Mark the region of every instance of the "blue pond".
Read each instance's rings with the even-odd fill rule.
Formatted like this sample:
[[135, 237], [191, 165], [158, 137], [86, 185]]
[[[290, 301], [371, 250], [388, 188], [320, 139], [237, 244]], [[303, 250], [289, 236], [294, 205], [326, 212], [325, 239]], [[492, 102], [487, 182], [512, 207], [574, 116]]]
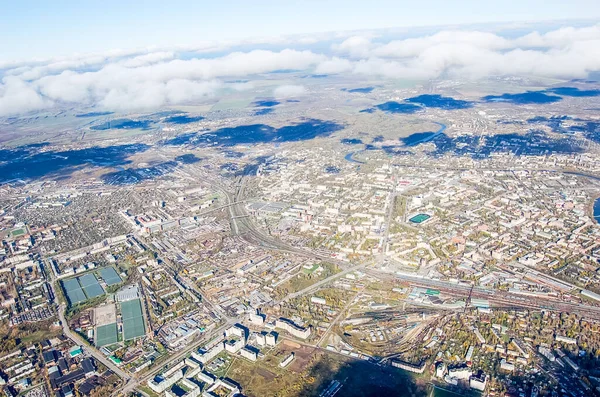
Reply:
[[375, 111], [375, 109], [373, 108], [368, 108], [366, 109], [360, 110], [359, 113], [374, 113]]
[[441, 134], [446, 130], [447, 126], [444, 124], [435, 122], [441, 127], [437, 132], [421, 132], [412, 134], [404, 138], [400, 138], [400, 141], [404, 143], [404, 145], [409, 146], [413, 146], [430, 141]]
[[190, 154], [185, 154], [175, 157], [175, 160], [182, 163], [187, 164], [192, 164], [201, 161], [201, 159], [197, 157], [193, 154], [189, 153]]
[[350, 152], [343, 158], [346, 160], [350, 162], [356, 163], [359, 164], [365, 164], [365, 162], [354, 159], [353, 156], [355, 154], [359, 152]]
[[[596, 142], [600, 142], [600, 123], [592, 119], [587, 119], [575, 118], [564, 115], [554, 116], [549, 117], [539, 116], [534, 117], [527, 120], [528, 124], [538, 124], [547, 125], [554, 132], [572, 135], [575, 134], [581, 134], [586, 138]], [[563, 121], [573, 121], [579, 124], [569, 123], [565, 126]]]
[[279, 128], [275, 128], [268, 125], [262, 124], [243, 125], [239, 126], [219, 129], [209, 133], [193, 133], [181, 135], [165, 142], [170, 145], [195, 144], [204, 146], [229, 147], [242, 144], [277, 143], [299, 141], [312, 139], [318, 137], [327, 137], [345, 127], [343, 125], [334, 122], [315, 119], [309, 119], [300, 123]]
[[553, 95], [549, 95], [542, 91], [527, 91], [529, 92], [514, 94], [510, 94], [506, 93], [498, 96], [492, 95], [486, 96], [481, 99], [487, 102], [505, 102], [515, 104], [543, 104], [554, 103], [563, 99], [559, 96]]
[[600, 198], [599, 198], [595, 200], [593, 208], [593, 216], [595, 220], [599, 223], [600, 223]]
[[363, 143], [361, 139], [354, 138], [348, 139], [350, 138], [345, 138], [340, 141], [342, 144], [353, 145], [361, 144]]
[[458, 109], [465, 109], [473, 107], [473, 105], [470, 101], [458, 100], [450, 97], [446, 97], [439, 95], [433, 95], [425, 94], [422, 95], [406, 99], [407, 102], [419, 104], [426, 107], [438, 108], [451, 110]]
[[254, 102], [253, 101], [253, 105], [257, 107], [272, 107], [280, 104], [280, 102], [279, 101], [271, 100], [259, 100]]
[[101, 124], [90, 127], [90, 129], [103, 131], [101, 130], [120, 129], [140, 129], [145, 130], [149, 129], [153, 122], [149, 120], [142, 120], [120, 119], [115, 119]]
[[204, 117], [200, 116], [192, 116], [192, 117], [185, 115], [179, 115], [175, 116], [167, 117], [164, 121], [168, 123], [181, 124], [187, 124], [200, 121], [204, 119]]
[[341, 171], [339, 167], [331, 165], [326, 165], [324, 169], [326, 173], [333, 174], [337, 174]]
[[374, 87], [360, 87], [362, 88], [347, 89], [343, 89], [343, 91], [346, 91], [350, 93], [369, 93], [373, 91], [374, 89]]
[[114, 167], [123, 166], [132, 162], [127, 158], [136, 153], [144, 152], [149, 149], [149, 145], [139, 144], [129, 144], [104, 147], [95, 147], [57, 152], [49, 150], [43, 152], [37, 151], [38, 147], [29, 146], [13, 149], [0, 149], [0, 158], [5, 160], [0, 166], [0, 182], [5, 182], [14, 179], [31, 179], [47, 177], [68, 177], [75, 171], [87, 166], [109, 166]]
[[559, 87], [555, 88], [552, 88], [545, 91], [562, 96], [579, 97], [593, 97], [600, 96], [600, 90], [580, 90], [575, 87]]
[[274, 110], [276, 109], [267, 107], [268, 108], [261, 108], [255, 111], [254, 114], [255, 115], [257, 116], [269, 114], [274, 112]]
[[394, 113], [411, 114], [416, 112], [422, 109], [423, 107], [408, 103], [400, 103], [393, 101], [389, 101], [384, 103], [376, 105], [375, 107], [382, 111], [389, 113]]
[[186, 112], [181, 111], [177, 110], [163, 110], [165, 111], [161, 111], [153, 113], [149, 116], [158, 117], [165, 117], [185, 114]]
[[103, 112], [93, 112], [78, 114], [75, 117], [81, 118], [96, 117], [104, 116], [113, 114], [113, 112], [107, 111]]
[[229, 150], [223, 150], [222, 153], [224, 157], [229, 158], [240, 158], [244, 157], [245, 154], [241, 152]]

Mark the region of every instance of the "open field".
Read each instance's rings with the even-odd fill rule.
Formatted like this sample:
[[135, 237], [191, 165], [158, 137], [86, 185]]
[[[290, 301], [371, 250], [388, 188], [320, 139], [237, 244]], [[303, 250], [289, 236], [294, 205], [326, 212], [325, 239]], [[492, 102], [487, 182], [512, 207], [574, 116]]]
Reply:
[[[331, 381], [337, 380], [343, 383], [340, 395], [347, 396], [426, 396], [428, 387], [422, 378], [412, 376], [405, 372], [391, 367], [383, 367], [367, 362], [348, 359], [287, 341], [283, 341], [278, 346], [274, 353], [267, 356], [264, 360], [253, 363], [243, 359], [236, 359], [227, 375], [242, 384], [244, 394], [250, 396], [279, 396], [283, 397], [318, 396], [320, 392], [328, 386]], [[284, 369], [279, 367], [279, 363], [291, 352], [295, 353], [296, 357], [290, 365]], [[399, 391], [405, 392], [409, 394], [398, 394]]]

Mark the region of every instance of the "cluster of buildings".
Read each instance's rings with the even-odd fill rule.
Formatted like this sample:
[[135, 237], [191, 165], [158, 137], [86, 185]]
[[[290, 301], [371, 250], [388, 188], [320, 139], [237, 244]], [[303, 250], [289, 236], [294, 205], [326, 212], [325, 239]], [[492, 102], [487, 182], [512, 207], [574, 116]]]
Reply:
[[52, 394], [61, 397], [70, 397], [76, 394], [87, 395], [96, 388], [106, 383], [106, 377], [109, 372], [101, 374], [94, 359], [84, 354], [81, 347], [67, 342], [64, 337], [60, 336], [49, 340], [45, 340], [41, 343], [18, 349], [13, 352], [0, 357], [0, 387], [6, 395], [13, 396], [15, 392], [19, 393], [28, 390], [37, 390], [32, 396], [37, 395], [41, 396], [48, 395], [47, 386]]
[[29, 322], [45, 321], [51, 318], [54, 314], [52, 303], [55, 298], [52, 291], [49, 287], [45, 276], [42, 263], [37, 260], [31, 260], [29, 255], [24, 255], [9, 258], [7, 266], [0, 269], [0, 318], [8, 320], [11, 326]]
[[[184, 386], [186, 391], [184, 397], [202, 397], [231, 396], [240, 395], [241, 390], [240, 386], [227, 378], [218, 378], [206, 369], [206, 364], [214, 358], [221, 352], [225, 350], [226, 343], [221, 340], [218, 342], [214, 341], [210, 343], [211, 347], [207, 350], [201, 350], [197, 352], [192, 352], [191, 358], [187, 358], [174, 366], [167, 371], [149, 380], [146, 384], [155, 392], [170, 397], [176, 396], [171, 390], [172, 386], [176, 384], [180, 384]], [[235, 326], [228, 329], [228, 334], [234, 335], [242, 334], [244, 330], [239, 326]], [[242, 357], [251, 358], [244, 355], [245, 347], [238, 350]]]

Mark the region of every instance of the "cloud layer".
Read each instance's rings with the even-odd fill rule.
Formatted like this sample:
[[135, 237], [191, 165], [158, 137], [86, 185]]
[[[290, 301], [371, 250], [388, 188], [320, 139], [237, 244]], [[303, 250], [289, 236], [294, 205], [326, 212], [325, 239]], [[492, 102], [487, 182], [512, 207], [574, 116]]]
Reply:
[[[581, 28], [563, 28], [543, 34], [534, 32], [515, 38], [508, 38], [489, 32], [454, 30], [443, 31], [427, 36], [385, 41], [372, 34], [357, 35], [339, 39], [324, 52], [320, 37], [302, 37], [295, 40], [278, 39], [276, 43], [292, 47], [281, 50], [259, 50], [231, 53], [218, 57], [201, 57], [205, 52], [218, 51], [232, 47], [232, 44], [205, 43], [192, 50], [197, 58], [182, 57], [183, 49], [119, 51], [41, 61], [0, 63], [0, 117], [66, 105], [89, 105], [108, 110], [129, 111], [159, 108], [163, 106], [191, 103], [213, 95], [225, 87], [240, 90], [253, 87], [251, 82], [224, 82], [229, 78], [246, 78], [279, 70], [305, 70], [320, 74], [335, 74], [339, 73], [372, 76], [385, 79], [430, 79], [443, 77], [475, 79], [488, 76], [524, 75], [560, 78], [585, 78], [590, 72], [600, 70], [600, 25]], [[273, 95], [281, 98], [302, 95], [307, 91], [304, 86], [288, 85], [275, 88]], [[321, 48], [321, 54], [305, 48]]]

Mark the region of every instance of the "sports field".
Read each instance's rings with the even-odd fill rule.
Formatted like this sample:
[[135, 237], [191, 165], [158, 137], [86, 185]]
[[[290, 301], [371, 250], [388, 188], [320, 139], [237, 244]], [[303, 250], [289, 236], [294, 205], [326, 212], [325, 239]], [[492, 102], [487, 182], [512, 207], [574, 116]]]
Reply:
[[96, 346], [100, 347], [113, 344], [117, 342], [118, 338], [117, 331], [117, 324], [115, 323], [99, 326], [96, 329]]
[[100, 274], [102, 278], [105, 282], [107, 286], [111, 286], [120, 283], [122, 280], [113, 267], [107, 267], [109, 268], [104, 268], [100, 269]]
[[121, 307], [123, 326], [123, 338], [125, 341], [134, 339], [145, 335], [145, 329], [142, 312], [141, 303], [139, 299], [133, 299], [135, 300], [126, 301], [121, 303]]
[[103, 289], [99, 284], [96, 278], [93, 274], [87, 274], [78, 278], [80, 284], [86, 295], [88, 299], [103, 295], [104, 293]]
[[87, 299], [77, 279], [70, 279], [61, 281], [64, 290], [71, 305], [74, 305], [84, 301]]

